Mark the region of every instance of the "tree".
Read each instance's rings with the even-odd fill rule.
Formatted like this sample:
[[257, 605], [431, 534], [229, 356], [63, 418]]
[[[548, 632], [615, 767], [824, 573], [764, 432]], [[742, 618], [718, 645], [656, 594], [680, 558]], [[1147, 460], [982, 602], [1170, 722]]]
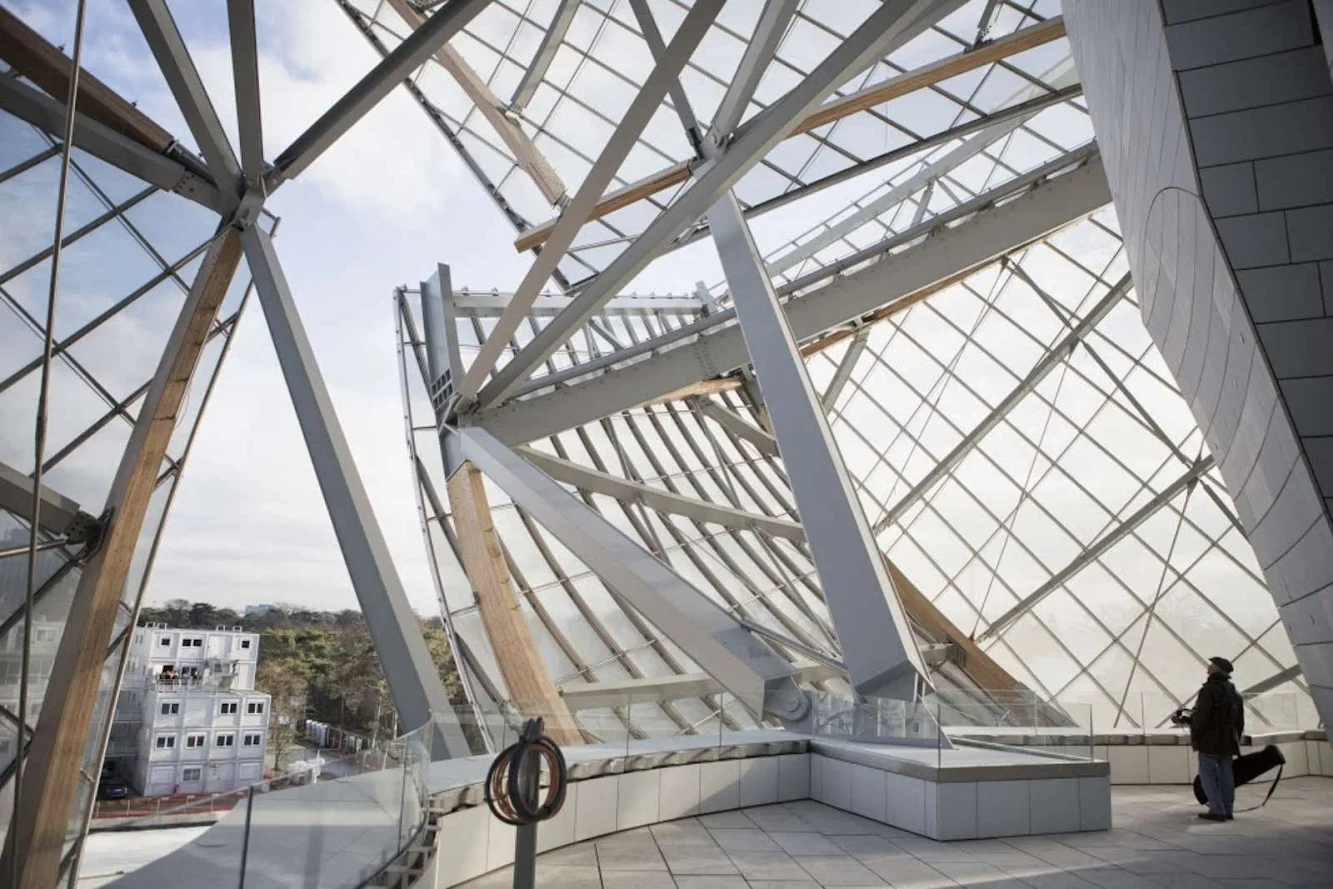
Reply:
[[297, 723], [303, 714], [308, 687], [308, 680], [287, 664], [269, 662], [260, 664], [256, 681], [257, 688], [271, 695], [268, 743], [269, 749], [273, 753], [275, 770], [281, 770], [284, 756], [296, 741]]

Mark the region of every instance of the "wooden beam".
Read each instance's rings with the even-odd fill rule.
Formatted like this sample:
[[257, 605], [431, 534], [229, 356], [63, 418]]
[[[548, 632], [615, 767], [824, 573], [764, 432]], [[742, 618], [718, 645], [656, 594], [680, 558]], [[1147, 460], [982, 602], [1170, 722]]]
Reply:
[[[943, 59], [822, 105], [799, 122], [786, 138], [791, 138], [880, 104], [1055, 40], [1065, 35], [1064, 19], [1057, 16], [973, 49]], [[603, 197], [588, 219], [596, 219], [685, 181], [689, 178], [690, 170], [688, 163], [680, 163], [660, 171]], [[542, 245], [554, 227], [554, 219], [523, 233], [515, 242], [516, 249], [521, 252]]]
[[805, 117], [792, 131], [789, 137], [801, 134], [924, 88], [1055, 40], [1065, 35], [1065, 26], [1062, 17], [1054, 17], [973, 49], [943, 59], [826, 103]]
[[985, 691], [1012, 692], [1027, 691], [1022, 685], [941, 612], [886, 556], [884, 561], [904, 610], [913, 621], [937, 640], [958, 646], [964, 654], [964, 671]]
[[[607, 194], [600, 199], [588, 217], [588, 221], [600, 219], [616, 211], [663, 190], [687, 181], [691, 174], [690, 162], [681, 162]], [[560, 218], [556, 217], [523, 233], [515, 242], [516, 248], [521, 252], [540, 246], [549, 238]]]
[[[48, 42], [4, 6], [0, 5], [0, 58], [38, 87], [63, 104], [67, 101], [72, 61], [59, 49]], [[79, 75], [79, 91], [76, 104], [79, 113], [158, 153], [165, 151], [176, 142], [174, 137], [113, 90], [83, 69]]]
[[696, 397], [703, 397], [724, 392], [733, 391], [740, 388], [742, 383], [739, 377], [732, 377], [728, 376], [700, 381], [669, 393], [664, 394], [641, 405], [645, 407], [660, 404]]
[[482, 623], [512, 701], [524, 715], [544, 717], [546, 734], [561, 745], [579, 745], [583, 742], [581, 733], [539, 653], [513, 588], [484, 488], [482, 472], [471, 462], [466, 460], [447, 480], [447, 492], [464, 569], [472, 585]]
[[10, 824], [0, 869], [8, 878], [16, 856], [18, 867], [17, 889], [49, 889], [56, 884], [66, 833], [74, 805], [108, 646], [131, 565], [177, 418], [215, 318], [242, 256], [240, 232], [227, 227], [210, 246], [181, 311], [144, 400], [106, 502], [111, 515], [102, 546], [83, 569], [57, 653], [22, 781], [22, 802], [17, 821]]
[[[556, 172], [518, 123], [505, 113], [503, 104], [477, 72], [446, 42], [434, 55], [435, 60], [452, 76], [486, 121], [497, 133], [514, 156], [518, 166], [530, 176], [546, 200], [552, 204], [558, 203], [566, 194], [566, 187]], [[415, 31], [427, 19], [405, 0], [388, 0], [389, 6]]]

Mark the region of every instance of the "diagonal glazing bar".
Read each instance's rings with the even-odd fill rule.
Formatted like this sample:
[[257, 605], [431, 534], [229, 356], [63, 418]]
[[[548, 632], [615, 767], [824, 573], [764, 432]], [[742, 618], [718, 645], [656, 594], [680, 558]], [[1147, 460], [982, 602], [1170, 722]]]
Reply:
[[480, 391], [478, 400], [483, 407], [498, 403], [546, 361], [578, 329], [709, 208], [711, 204], [792, 130], [804, 115], [847, 79], [903, 44], [928, 26], [934, 14], [961, 4], [956, 0], [887, 0], [803, 80], [749, 124], [727, 150], [703, 168], [688, 191], [650, 223], [643, 233], [577, 296], [572, 306], [551, 322]]
[[187, 124], [225, 200], [234, 203], [241, 171], [225, 131], [182, 37], [167, 6], [166, 0], [128, 0], [129, 5]]
[[[944, 225], [955, 217], [953, 211], [925, 222], [933, 231], [909, 230], [880, 245], [880, 258], [809, 293], [787, 299], [785, 306], [795, 337], [802, 342], [865, 316], [887, 317], [1013, 250], [1015, 244], [1029, 243], [1104, 206], [1111, 199], [1100, 159], [1093, 154], [1082, 166], [1040, 180], [1041, 186], [1016, 193], [1023, 183], [1010, 183], [958, 209], [956, 226]], [[748, 353], [731, 309], [690, 324], [651, 344], [534, 381], [533, 394], [467, 418], [510, 444], [529, 441], [676, 393], [748, 364]], [[535, 394], [541, 387], [582, 377], [584, 381]], [[624, 366], [616, 362], [656, 350], [654, 354]]]
[[[601, 315], [631, 315], [644, 316], [662, 313], [692, 315], [700, 315], [700, 304], [694, 296], [628, 296], [616, 298], [603, 307]], [[463, 317], [491, 317], [500, 315], [512, 299], [512, 293], [477, 293], [466, 291], [456, 291], [453, 296], [454, 308]], [[543, 316], [557, 315], [571, 304], [573, 298], [561, 294], [543, 294], [534, 301], [530, 311], [530, 315]]]
[[553, 478], [580, 489], [602, 494], [627, 502], [635, 502], [658, 511], [739, 530], [753, 530], [797, 542], [805, 541], [805, 533], [798, 522], [743, 511], [684, 496], [595, 470], [527, 448], [518, 448], [519, 455]]
[[457, 449], [459, 458], [471, 461], [521, 508], [590, 569], [621, 599], [661, 631], [756, 715], [765, 712], [767, 693], [789, 689], [794, 668], [698, 589], [553, 480], [482, 429], [444, 427], [445, 449]]
[[897, 502], [875, 525], [874, 530], [878, 534], [899, 520], [918, 501], [965, 459], [987, 434], [999, 425], [1019, 403], [1068, 358], [1076, 348], [1134, 287], [1131, 276], [1127, 273], [1089, 312], [1078, 324], [1048, 352], [1001, 402], [920, 481]]
[[436, 747], [435, 758], [469, 755], [470, 750], [422, 636], [420, 625], [410, 606], [362, 482], [269, 235], [257, 226], [250, 226], [241, 237], [261, 306], [338, 542], [388, 684], [404, 725], [413, 729], [434, 722], [442, 748]]
[[1109, 550], [1178, 496], [1196, 483], [1215, 465], [1211, 454], [1198, 459], [1189, 469], [1137, 511], [1103, 535], [1044, 583], [991, 623], [975, 638], [979, 642], [999, 634], [1087, 566]]
[[428, 18], [293, 142], [275, 161], [275, 169], [265, 177], [270, 191], [282, 182], [296, 177], [449, 40], [459, 32], [488, 5], [489, 0], [453, 0]]
[[821, 398], [823, 409], [827, 412], [833, 408], [850, 378], [857, 362], [866, 349], [869, 333], [869, 329], [860, 329], [853, 337], [839, 363], [834, 374]]
[[800, 515], [812, 518], [804, 526], [850, 681], [858, 693], [902, 700], [916, 700], [919, 683], [928, 681], [929, 674], [869, 526], [784, 311], [768, 277], [736, 198], [729, 192], [708, 210], [709, 223], [744, 337], [779, 444]]
[[[176, 193], [216, 211], [222, 211], [222, 198], [212, 183], [196, 175], [179, 162], [153, 150], [109, 127], [76, 112], [73, 145], [136, 177], [162, 189]], [[48, 133], [62, 137], [66, 112], [65, 105], [14, 78], [0, 76], [0, 110], [8, 112]]]
[[729, 136], [739, 123], [764, 74], [777, 51], [788, 26], [799, 4], [799, 0], [767, 0], [758, 22], [735, 74], [713, 118], [709, 134], [719, 143]]
[[[553, 168], [516, 121], [505, 113], [501, 101], [486, 82], [456, 50], [444, 43], [434, 54], [434, 58], [450, 75], [473, 103], [481, 116], [500, 137], [520, 168], [529, 175], [545, 199], [552, 204], [559, 203], [566, 195], [565, 186]], [[389, 5], [413, 30], [422, 27], [425, 17], [405, 0], [388, 0]]]
[[[542, 252], [536, 256], [509, 305], [479, 350], [458, 388], [459, 398], [470, 399], [482, 390], [482, 385], [526, 317], [533, 303], [587, 219], [590, 211], [628, 155], [688, 60], [724, 4], [719, 0], [701, 0], [691, 10], [682, 23], [661, 61], [655, 66], [573, 199], [566, 208]], [[512, 365], [516, 357], [497, 374], [496, 380]], [[556, 325], [567, 314], [567, 310], [551, 322]]]
[[544, 35], [532, 62], [525, 71], [510, 101], [510, 108], [516, 112], [525, 108], [534, 95], [551, 63], [560, 47], [578, 10], [581, 0], [560, 0], [559, 5], [551, 22]]
[[262, 123], [254, 0], [227, 0], [235, 93], [237, 98], [237, 115], [242, 168], [247, 188], [261, 187], [266, 165], [263, 158]]

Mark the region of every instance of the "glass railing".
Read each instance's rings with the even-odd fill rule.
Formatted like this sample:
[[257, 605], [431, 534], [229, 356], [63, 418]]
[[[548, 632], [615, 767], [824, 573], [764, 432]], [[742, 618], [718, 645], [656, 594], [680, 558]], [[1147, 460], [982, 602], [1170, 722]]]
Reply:
[[[262, 875], [264, 883], [355, 887], [366, 883], [390, 865], [424, 828], [429, 812], [427, 778], [435, 735], [431, 724], [348, 757], [317, 756], [297, 762], [285, 774], [227, 792], [193, 796], [99, 801], [94, 810], [94, 829], [133, 829], [199, 823], [217, 817], [217, 823], [193, 843], [192, 857], [204, 855], [209, 863], [207, 876], [197, 885], [244, 886], [246, 874]], [[171, 865], [152, 863], [145, 865], [145, 879], [154, 867]]]
[[1028, 690], [970, 690], [942, 690], [933, 692], [924, 699], [943, 730], [960, 745], [981, 748], [1022, 748], [1032, 752], [1084, 759], [1094, 758], [1094, 711], [1092, 706], [1081, 702], [1054, 702]]

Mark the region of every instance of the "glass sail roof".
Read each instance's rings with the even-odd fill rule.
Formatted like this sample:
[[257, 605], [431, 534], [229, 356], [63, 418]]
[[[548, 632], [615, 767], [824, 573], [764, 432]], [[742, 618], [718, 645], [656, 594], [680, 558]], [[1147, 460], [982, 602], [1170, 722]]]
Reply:
[[[1293, 652], [1197, 426], [1140, 320], [1114, 213], [1107, 208], [1032, 242], [907, 306], [806, 344], [807, 366], [882, 552], [945, 616], [1021, 683], [1044, 697], [1089, 705], [1097, 725], [1153, 726], [1194, 691], [1203, 660], [1224, 653], [1254, 678], [1276, 675], [1295, 664]], [[1031, 181], [1096, 158], [1091, 125], [1063, 34], [778, 142], [734, 186], [777, 291], [805, 295], [1020, 193]], [[492, 3], [452, 45], [555, 171], [567, 195], [577, 190], [653, 66], [632, 2], [602, 2]], [[724, 391], [650, 403], [529, 443], [529, 448], [618, 478], [765, 516], [796, 518], [782, 459], [741, 434], [719, 412], [760, 429], [763, 415], [735, 384]], [[554, 679], [563, 686], [693, 671], [688, 655], [619, 603], [586, 568], [492, 486], [496, 523], [531, 627]], [[835, 658], [839, 647], [807, 547], [763, 530], [718, 527], [582, 488], [582, 499], [733, 613]], [[623, 367], [682, 341], [730, 302], [701, 220], [663, 248], [652, 279], [678, 281], [670, 307], [629, 311], [633, 297], [586, 323], [517, 390], [517, 396], [579, 383], [581, 368]], [[414, 96], [522, 232], [537, 231], [560, 211], [457, 77], [436, 60], [416, 74]], [[417, 295], [399, 292], [407, 400], [415, 418], [414, 453], [445, 607], [487, 695], [505, 693], [450, 536], [431, 414], [411, 352]], [[988, 3], [951, 3], [935, 24], [836, 91], [846, 96], [993, 42], [1058, 24], [1058, 2]], [[751, 120], [824, 59], [878, 4], [801, 2], [741, 121]], [[686, 176], [583, 226], [552, 280], [576, 293], [690, 188]], [[706, 131], [765, 5], [729, 2], [690, 58], [680, 82], [691, 111]], [[673, 94], [663, 101], [606, 193], [698, 162]], [[411, 32], [400, 2], [342, 2], [343, 10], [385, 51]], [[491, 333], [506, 296], [484, 311], [474, 299], [458, 324], [466, 365]], [[718, 701], [691, 699], [653, 716], [678, 727], [717, 717]], [[556, 314], [536, 310], [520, 326], [506, 355], [516, 355]], [[688, 4], [646, 3], [668, 42]], [[966, 682], [952, 667], [936, 665], [937, 683]], [[1299, 678], [1279, 685], [1309, 706]], [[632, 717], [601, 712], [604, 725]]]

